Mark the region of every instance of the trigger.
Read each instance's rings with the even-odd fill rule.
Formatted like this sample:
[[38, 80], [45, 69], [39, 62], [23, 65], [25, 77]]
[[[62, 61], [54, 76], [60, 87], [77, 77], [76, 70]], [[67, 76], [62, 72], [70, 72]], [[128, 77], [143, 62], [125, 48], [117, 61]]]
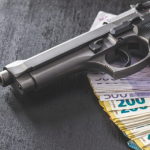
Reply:
[[119, 48], [117, 52], [117, 54], [118, 54], [127, 60], [125, 67], [127, 67], [131, 65], [131, 56], [129, 52], [126, 48]]

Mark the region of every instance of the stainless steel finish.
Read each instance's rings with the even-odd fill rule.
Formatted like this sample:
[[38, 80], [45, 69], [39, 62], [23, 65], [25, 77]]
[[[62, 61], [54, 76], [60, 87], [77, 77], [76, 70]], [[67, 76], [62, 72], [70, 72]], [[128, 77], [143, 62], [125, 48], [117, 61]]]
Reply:
[[[121, 24], [122, 22], [127, 21], [135, 17], [139, 16], [143, 18], [142, 22], [144, 22], [144, 16], [148, 13], [147, 10], [137, 11], [135, 6], [131, 9], [123, 13], [108, 21], [108, 24], [105, 25], [92, 31], [87, 32], [81, 35], [59, 45], [32, 57], [26, 60], [19, 60], [5, 66], [4, 71], [0, 72], [0, 84], [3, 86], [11, 85], [13, 88], [22, 94], [24, 94], [31, 91], [35, 91], [43, 88], [50, 84], [50, 83], [63, 77], [69, 75], [78, 71], [87, 70], [99, 70], [107, 73], [115, 79], [121, 78], [132, 74], [147, 66], [150, 62], [149, 41], [143, 36], [134, 34], [131, 30], [116, 37], [111, 35], [109, 31], [113, 28]], [[115, 60], [118, 56], [116, 54], [116, 50], [126, 44], [134, 43], [140, 43], [139, 51], [133, 52], [144, 57], [141, 61], [131, 66], [122, 68], [117, 68], [110, 65], [109, 62]], [[88, 47], [91, 43], [101, 38], [103, 39], [103, 43], [99, 51], [94, 52]]]
[[6, 87], [4, 86], [10, 85], [13, 81], [11, 74], [6, 70], [5, 70], [1, 72], [0, 75], [0, 85]]

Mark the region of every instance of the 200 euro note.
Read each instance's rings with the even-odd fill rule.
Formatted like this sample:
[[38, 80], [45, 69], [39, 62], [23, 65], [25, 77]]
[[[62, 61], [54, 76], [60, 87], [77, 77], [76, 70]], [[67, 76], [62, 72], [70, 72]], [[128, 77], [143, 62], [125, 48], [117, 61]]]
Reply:
[[[124, 131], [124, 132], [130, 139], [135, 140], [136, 143], [138, 138], [139, 139], [142, 138], [142, 137], [147, 135], [148, 132], [150, 132], [150, 127], [148, 126], [150, 126], [149, 112], [145, 112], [147, 113], [143, 113], [142, 116], [140, 112], [140, 114], [138, 113], [134, 119], [134, 115], [132, 115], [131, 114], [130, 119], [131, 120], [127, 120], [127, 117], [122, 116], [122, 118], [125, 118], [124, 122], [123, 119], [121, 123], [120, 121], [121, 124], [120, 125], [116, 123], [119, 123], [119, 119], [117, 122], [114, 122], [118, 125], [119, 129], [122, 123], [125, 126]], [[139, 124], [142, 123], [142, 118], [144, 123], [145, 122], [144, 126], [143, 124]], [[128, 127], [128, 126], [130, 127], [131, 125], [131, 129], [129, 128]], [[128, 125], [127, 127], [126, 124], [128, 124]], [[132, 120], [131, 117], [132, 116]], [[149, 124], [147, 124], [148, 122]]]
[[136, 120], [139, 121], [139, 118], [141, 122], [144, 118], [148, 118], [149, 120], [149, 116], [150, 112], [149, 111], [150, 107], [144, 106], [146, 107], [142, 107], [130, 109], [117, 110], [113, 111], [107, 111], [106, 107], [105, 106], [102, 101], [99, 100], [100, 105], [101, 105], [106, 113], [110, 116], [112, 121], [118, 125], [120, 122], [124, 124], [126, 123], [130, 124], [129, 123], [131, 124], [132, 122], [133, 124], [136, 123]]
[[114, 111], [108, 112], [112, 119], [121, 118], [122, 118], [130, 116], [134, 116], [139, 114], [150, 113], [150, 107], [144, 106], [146, 107], [142, 107], [131, 109], [116, 110]]
[[[112, 121], [122, 130], [124, 134], [132, 140], [128, 142], [129, 146], [138, 150], [140, 150], [144, 148], [149, 149], [149, 143], [143, 143], [143, 145], [140, 143], [142, 138], [145, 139], [149, 132], [150, 120], [149, 116], [150, 112], [150, 107], [146, 107], [150, 105], [149, 98], [147, 97], [150, 97], [149, 85], [150, 79], [150, 73], [149, 75], [150, 68], [148, 67], [146, 68], [145, 68], [139, 72], [126, 78], [121, 79], [114, 81], [108, 74], [92, 71], [88, 72], [88, 77], [92, 86], [93, 86], [95, 93], [98, 98], [101, 105], [111, 118]], [[97, 16], [96, 20], [91, 28], [91, 30], [95, 28], [102, 25], [104, 21], [107, 17], [105, 17], [105, 14], [101, 13], [102, 16]], [[116, 67], [120, 67], [119, 63], [115, 63]], [[103, 101], [107, 100], [106, 103], [101, 101], [100, 100], [104, 100]], [[134, 98], [142, 98], [140, 99], [132, 99]], [[122, 101], [114, 101], [117, 99]], [[100, 19], [99, 18], [99, 17], [103, 17], [104, 18]], [[109, 104], [109, 100], [115, 100], [111, 101]], [[101, 85], [99, 86], [95, 85], [97, 84]]]
[[[137, 112], [136, 116], [135, 114], [125, 115], [124, 114], [120, 117], [114, 117], [114, 112], [120, 112], [118, 111], [113, 111], [109, 112], [107, 111], [105, 106], [103, 105], [101, 101], [100, 100], [100, 104], [102, 104], [101, 106], [103, 107], [106, 112], [111, 118], [111, 119], [120, 129], [120, 130], [124, 131], [131, 130], [138, 128], [142, 126], [148, 126], [146, 125], [150, 124], [149, 111], [145, 112], [145, 111], [142, 113]], [[132, 110], [138, 110], [136, 109], [129, 109]], [[147, 107], [142, 107], [144, 108], [148, 107], [146, 106]], [[141, 106], [139, 109], [142, 108]]]
[[113, 101], [112, 100], [110, 101], [106, 101], [102, 102], [105, 106], [108, 112], [109, 111], [119, 110], [128, 109], [138, 108], [141, 107], [150, 106], [150, 98], [138, 98], [134, 99], [125, 99]]
[[[120, 118], [122, 118], [122, 121], [120, 123], [122, 123], [124, 118], [125, 119], [124, 123], [128, 121], [128, 125], [128, 126], [126, 126], [125, 125], [124, 131], [130, 139], [135, 140], [136, 143], [137, 141], [137, 139], [141, 139], [142, 137], [147, 135], [147, 132], [150, 132], [149, 128], [150, 122], [149, 115], [149, 110], [150, 110], [148, 107], [147, 111], [143, 111], [143, 112], [139, 110], [139, 112], [135, 113], [138, 115], [133, 114], [133, 113], [129, 115], [122, 115], [118, 113], [116, 113], [116, 117], [114, 118], [117, 118], [118, 116], [119, 120], [116, 121], [116, 123], [117, 124], [119, 128], [120, 128], [120, 125], [118, 124], [117, 123], [119, 123], [119, 122]], [[146, 125], [140, 126], [143, 124], [140, 124], [140, 122], [135, 123], [134, 121], [137, 121], [140, 116], [142, 120], [143, 119], [143, 122], [145, 122]], [[112, 115], [108, 112], [112, 119], [114, 119]], [[131, 128], [127, 128], [131, 126], [133, 128], [129, 129]], [[133, 109], [134, 111], [138, 109]], [[145, 116], [144, 120], [143, 118], [144, 116]], [[149, 121], [149, 124], [146, 123], [148, 123]], [[135, 127], [133, 126], [136, 125]], [[139, 146], [141, 147], [140, 144]], [[118, 110], [117, 112], [119, 112]], [[132, 115], [132, 119], [131, 117]], [[135, 116], [135, 120], [134, 118]], [[114, 111], [113, 112], [114, 114]], [[128, 117], [128, 120], [127, 119]]]

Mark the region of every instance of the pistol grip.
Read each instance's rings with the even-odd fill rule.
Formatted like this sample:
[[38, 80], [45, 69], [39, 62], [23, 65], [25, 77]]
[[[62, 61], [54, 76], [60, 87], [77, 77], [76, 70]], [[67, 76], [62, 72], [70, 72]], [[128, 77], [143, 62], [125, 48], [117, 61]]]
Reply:
[[[140, 36], [136, 35], [130, 35], [132, 36], [127, 36], [122, 39], [122, 42], [116, 42], [116, 44], [110, 48], [103, 51], [98, 54], [90, 59], [89, 62], [90, 63], [94, 66], [94, 65], [100, 68], [103, 68], [103, 71], [107, 73], [115, 79], [117, 79], [125, 77], [135, 73], [139, 71], [144, 68], [150, 64], [150, 59], [149, 44], [148, 40]], [[127, 44], [132, 44], [130, 43], [135, 43], [140, 44], [139, 46], [139, 50], [132, 50], [132, 53], [144, 57], [143, 59], [136, 63], [132, 65], [130, 65], [131, 63], [131, 56], [128, 50], [120, 50], [120, 46], [121, 47]], [[110, 64], [110, 60], [116, 57], [117, 59], [117, 55], [116, 50], [123, 53], [123, 55], [126, 55], [127, 61], [126, 66], [122, 68], [118, 68], [111, 65]]]

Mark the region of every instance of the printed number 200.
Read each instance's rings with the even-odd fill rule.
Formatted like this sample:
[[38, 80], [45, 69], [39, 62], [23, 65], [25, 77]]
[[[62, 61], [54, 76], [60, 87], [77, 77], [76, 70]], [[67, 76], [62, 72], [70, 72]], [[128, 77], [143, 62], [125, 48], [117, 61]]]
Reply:
[[[144, 104], [145, 103], [145, 99], [143, 98], [141, 98], [141, 102], [139, 99], [134, 99], [136, 100], [132, 99], [131, 100], [130, 102], [129, 99], [125, 100], [121, 100], [121, 103], [117, 106], [120, 107], [126, 107], [127, 105], [132, 106], [136, 104], [136, 103], [140, 104]], [[138, 110], [138, 108], [133, 108], [135, 109], [123, 110], [122, 109], [121, 113], [127, 113], [131, 111], [133, 112]], [[140, 107], [140, 109], [145, 109], [148, 107], [146, 106], [144, 107]], [[127, 102], [126, 103], [126, 104], [123, 103]], [[118, 101], [119, 101], [119, 100], [118, 99]]]
[[139, 109], [143, 109], [141, 110], [147, 109], [147, 106], [143, 107], [137, 108], [126, 110], [122, 110], [121, 113], [127, 113], [131, 111], [134, 112], [138, 110]]
[[[145, 99], [143, 98], [141, 98], [141, 102], [138, 98], [134, 100], [135, 99], [131, 99], [131, 101], [128, 100], [130, 99], [125, 100], [121, 100], [121, 102], [118, 106], [119, 107], [126, 107], [127, 105], [132, 106], [136, 104], [134, 103], [143, 104], [145, 103]], [[123, 103], [127, 102], [126, 103], [126, 104]], [[120, 101], [120, 100], [116, 100], [119, 101]]]

